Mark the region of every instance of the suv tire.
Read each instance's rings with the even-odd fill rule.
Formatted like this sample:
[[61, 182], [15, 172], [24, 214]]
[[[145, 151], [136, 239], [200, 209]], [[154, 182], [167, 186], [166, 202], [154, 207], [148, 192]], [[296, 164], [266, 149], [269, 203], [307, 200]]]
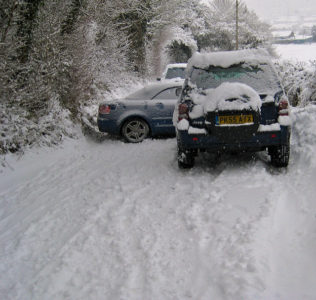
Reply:
[[289, 142], [288, 144], [278, 146], [274, 146], [269, 148], [269, 153], [271, 157], [271, 164], [277, 167], [287, 167], [289, 162], [290, 148]]
[[178, 152], [177, 156], [178, 162], [178, 167], [181, 169], [189, 169], [193, 167], [195, 163], [195, 158], [194, 153], [188, 150], [186, 150], [178, 148]]

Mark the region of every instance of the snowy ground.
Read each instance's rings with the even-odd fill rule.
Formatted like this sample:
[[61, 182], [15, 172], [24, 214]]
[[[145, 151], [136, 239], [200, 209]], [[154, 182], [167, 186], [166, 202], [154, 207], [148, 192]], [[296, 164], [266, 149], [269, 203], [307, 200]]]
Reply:
[[315, 300], [316, 296], [316, 208], [314, 179], [316, 174], [316, 107], [308, 107], [293, 112], [292, 156], [288, 170], [272, 169], [265, 154], [227, 157], [215, 164], [211, 159], [198, 160], [195, 168], [189, 171], [181, 171], [176, 167], [176, 139], [148, 140], [140, 144], [126, 144], [116, 139], [108, 139], [98, 144], [83, 137], [65, 142], [62, 148], [40, 150], [26, 154], [24, 158], [7, 157], [9, 168], [1, 169], [0, 182], [0, 299], [158, 299], [217, 299]]
[[[316, 174], [316, 106], [293, 110], [292, 152], [288, 170], [279, 170], [271, 167], [266, 154], [228, 156], [216, 163], [209, 157], [198, 160], [195, 167], [188, 171], [180, 171], [175, 160], [176, 142], [174, 138], [151, 140], [135, 145], [109, 138], [99, 144], [82, 136], [76, 140], [68, 140], [56, 148], [29, 149], [23, 157], [6, 156], [6, 167], [0, 167], [0, 300], [62, 300], [66, 299], [85, 300], [193, 300], [316, 300], [316, 187], [314, 183]], [[283, 47], [282, 54], [287, 54]]]
[[274, 47], [276, 48], [276, 52], [280, 55], [280, 59], [283, 60], [299, 61], [303, 61], [307, 62], [316, 60], [316, 43], [312, 43], [310, 44], [275, 44]]

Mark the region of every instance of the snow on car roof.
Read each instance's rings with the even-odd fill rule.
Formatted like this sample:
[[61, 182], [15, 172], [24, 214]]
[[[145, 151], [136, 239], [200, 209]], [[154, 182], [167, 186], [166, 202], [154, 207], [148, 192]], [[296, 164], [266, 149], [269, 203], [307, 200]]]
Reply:
[[186, 68], [187, 64], [188, 63], [175, 63], [173, 64], [169, 64], [165, 67], [168, 68], [178, 68], [178, 67], [182, 68]]
[[270, 55], [268, 54], [267, 50], [263, 49], [247, 49], [243, 50], [229, 51], [225, 51], [206, 53], [202, 53], [196, 52], [191, 58], [188, 63], [188, 69], [195, 67], [197, 68], [206, 69], [210, 66], [214, 66], [218, 67], [227, 68], [233, 65], [244, 63], [248, 63], [252, 65], [257, 65], [263, 63], [269, 63], [270, 59]]

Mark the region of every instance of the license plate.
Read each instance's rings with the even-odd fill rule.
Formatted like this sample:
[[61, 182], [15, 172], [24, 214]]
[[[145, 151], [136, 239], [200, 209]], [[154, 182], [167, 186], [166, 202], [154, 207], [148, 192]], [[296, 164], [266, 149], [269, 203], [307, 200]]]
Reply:
[[249, 114], [251, 115], [230, 115], [216, 116], [216, 125], [220, 125], [218, 126], [225, 125], [232, 125], [249, 124], [253, 124], [253, 115]]

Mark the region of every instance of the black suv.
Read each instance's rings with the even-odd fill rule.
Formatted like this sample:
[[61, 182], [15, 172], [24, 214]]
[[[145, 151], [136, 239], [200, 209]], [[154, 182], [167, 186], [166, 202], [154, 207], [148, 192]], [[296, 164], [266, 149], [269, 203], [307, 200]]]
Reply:
[[194, 166], [195, 158], [201, 150], [216, 153], [268, 150], [273, 165], [280, 167], [286, 167], [289, 161], [290, 145], [290, 129], [289, 106], [288, 100], [282, 88], [267, 51], [260, 49], [258, 50], [247, 50], [206, 53], [197, 53], [188, 61], [187, 74], [179, 100], [176, 106], [173, 119], [177, 134], [178, 158], [178, 164], [180, 168], [190, 168]]

